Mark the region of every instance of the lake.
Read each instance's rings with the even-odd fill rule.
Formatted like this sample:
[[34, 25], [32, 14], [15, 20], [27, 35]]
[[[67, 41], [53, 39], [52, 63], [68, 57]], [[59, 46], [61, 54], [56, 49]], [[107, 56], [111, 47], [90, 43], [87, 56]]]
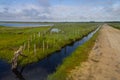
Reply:
[[12, 23], [8, 22], [10, 23], [4, 22], [0, 22], [1, 27], [2, 26], [13, 27], [40, 27], [45, 26], [43, 27], [48, 26], [53, 26], [55, 24], [47, 23], [14, 23], [10, 22]]

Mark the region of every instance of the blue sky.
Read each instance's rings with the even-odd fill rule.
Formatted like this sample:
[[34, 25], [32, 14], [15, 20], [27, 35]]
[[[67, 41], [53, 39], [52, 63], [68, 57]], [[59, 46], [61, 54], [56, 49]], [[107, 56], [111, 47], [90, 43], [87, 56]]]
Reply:
[[117, 21], [119, 20], [120, 22], [120, 0], [0, 0], [0, 21]]

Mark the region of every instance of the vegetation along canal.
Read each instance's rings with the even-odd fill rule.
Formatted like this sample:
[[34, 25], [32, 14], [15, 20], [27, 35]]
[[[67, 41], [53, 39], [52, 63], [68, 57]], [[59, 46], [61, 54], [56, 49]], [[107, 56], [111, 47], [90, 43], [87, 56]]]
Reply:
[[68, 45], [63, 48], [59, 51], [55, 52], [51, 55], [40, 61], [36, 63], [30, 64], [24, 67], [20, 67], [19, 70], [15, 71], [12, 71], [11, 69], [11, 65], [1, 60], [0, 61], [0, 80], [46, 80], [48, 75], [56, 71], [56, 68], [62, 63], [63, 59], [70, 55], [76, 48], [84, 43], [90, 39], [96, 32], [97, 31], [98, 31], [100, 27], [99, 26], [96, 30], [90, 33], [86, 36], [79, 40], [75, 42], [71, 45]]

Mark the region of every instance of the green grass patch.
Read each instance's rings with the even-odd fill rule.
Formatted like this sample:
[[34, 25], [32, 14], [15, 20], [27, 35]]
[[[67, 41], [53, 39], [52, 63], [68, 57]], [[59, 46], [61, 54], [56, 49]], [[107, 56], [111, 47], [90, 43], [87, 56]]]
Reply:
[[56, 72], [48, 76], [48, 80], [66, 80], [66, 78], [69, 74], [71, 70], [75, 68], [76, 66], [80, 66], [82, 62], [86, 61], [88, 58], [89, 54], [95, 43], [96, 39], [98, 35], [98, 32], [96, 32], [91, 39], [82, 45], [77, 48], [72, 54], [73, 55], [68, 56], [70, 57], [65, 58], [62, 64], [62, 65], [59, 66], [56, 70]]
[[108, 23], [109, 25], [115, 28], [120, 29], [120, 23]]

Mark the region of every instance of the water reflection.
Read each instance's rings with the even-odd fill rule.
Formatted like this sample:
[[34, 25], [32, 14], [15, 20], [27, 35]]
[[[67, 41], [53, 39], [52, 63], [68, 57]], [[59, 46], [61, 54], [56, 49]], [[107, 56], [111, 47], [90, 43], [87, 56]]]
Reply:
[[25, 79], [22, 74], [23, 71], [25, 67], [22, 67], [20, 71], [17, 69], [13, 69], [12, 72], [16, 75], [16, 79], [17, 78], [20, 80], [25, 80]]
[[43, 27], [48, 26], [53, 26], [55, 24], [49, 23], [6, 23], [2, 22], [2, 24], [0, 21], [0, 25], [4, 26], [13, 27], [36, 27], [45, 26]]

